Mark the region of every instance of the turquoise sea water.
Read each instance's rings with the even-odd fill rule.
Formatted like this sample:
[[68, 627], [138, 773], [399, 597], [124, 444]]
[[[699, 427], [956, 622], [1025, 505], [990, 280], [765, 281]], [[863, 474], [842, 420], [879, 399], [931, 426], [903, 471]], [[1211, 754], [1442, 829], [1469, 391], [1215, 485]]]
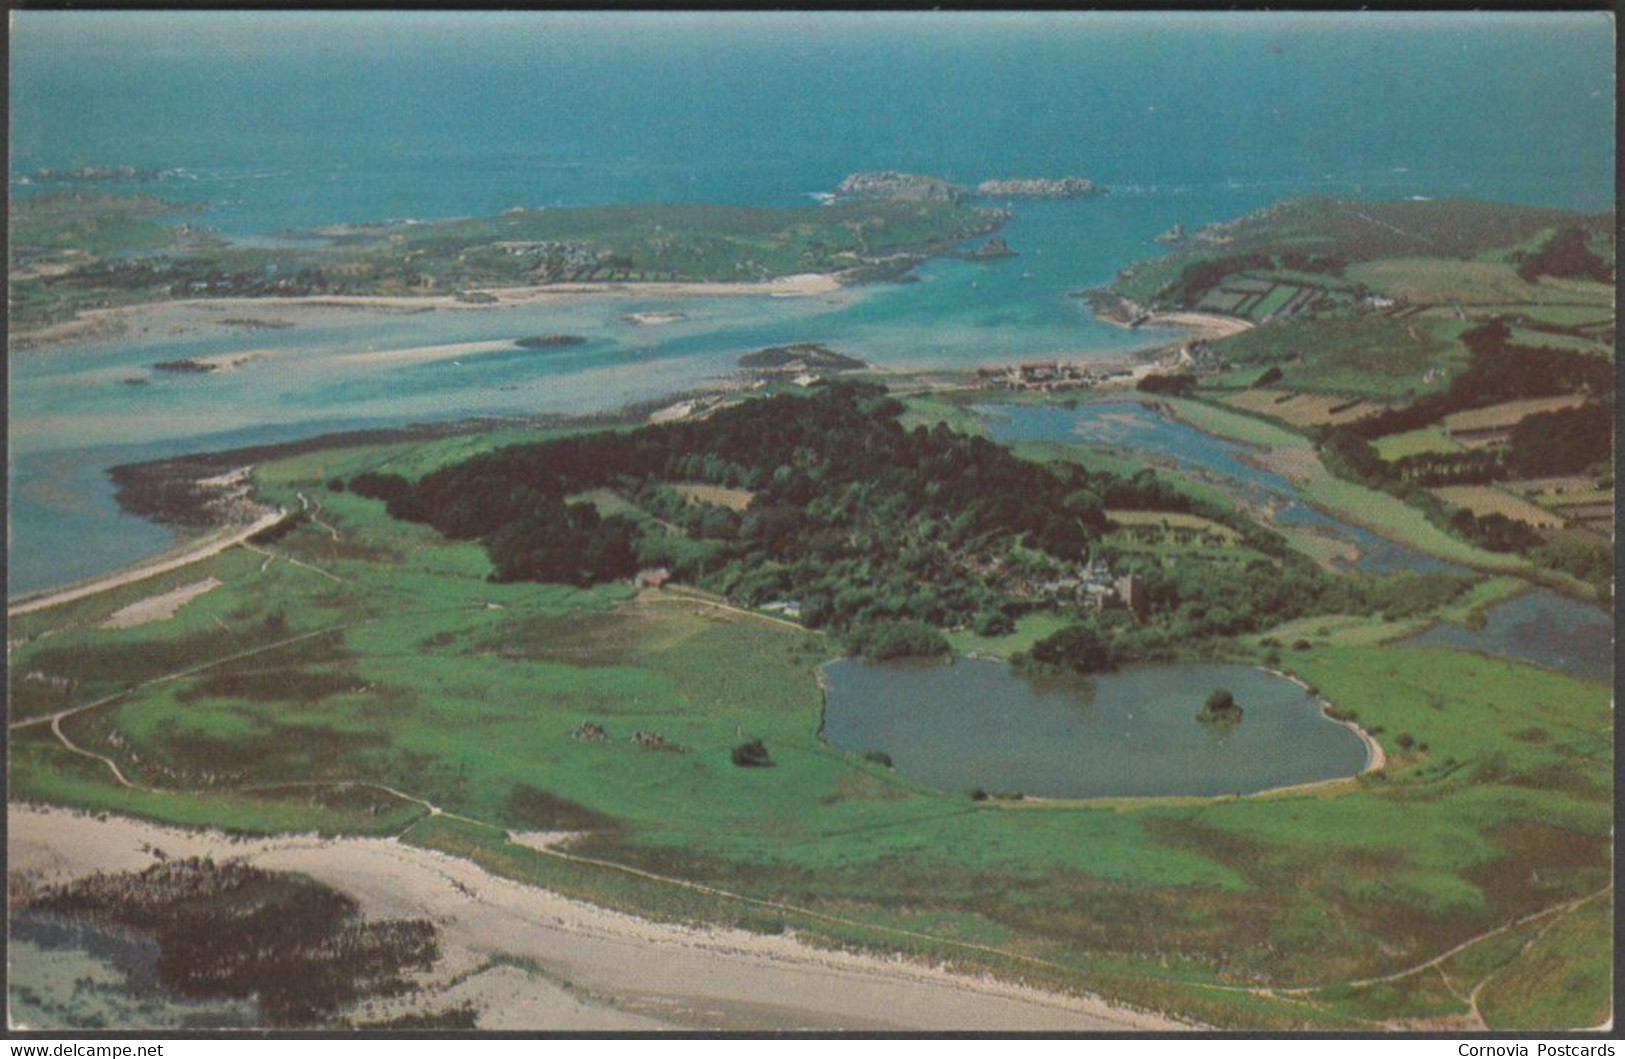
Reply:
[[[726, 375], [739, 353], [781, 341], [819, 341], [885, 366], [970, 365], [1037, 355], [1107, 353], [1147, 340], [1094, 322], [1070, 291], [1106, 282], [1125, 263], [1159, 252], [1152, 238], [1172, 225], [1227, 219], [1289, 195], [1468, 196], [1601, 210], [1614, 199], [1612, 26], [1604, 14], [1397, 15], [949, 14], [144, 14], [20, 11], [12, 24], [12, 179], [46, 165], [121, 164], [186, 171], [192, 177], [139, 188], [210, 204], [194, 221], [245, 238], [321, 223], [482, 214], [510, 207], [684, 200], [800, 205], [856, 169], [901, 168], [972, 182], [998, 176], [1085, 174], [1113, 188], [1103, 200], [1022, 204], [1005, 234], [1021, 257], [991, 266], [948, 261], [925, 268], [921, 282], [811, 299], [719, 299], [677, 304], [613, 300], [482, 313], [421, 314], [287, 331], [205, 335], [149, 334], [11, 359], [11, 594], [105, 571], [164, 545], [163, 530], [113, 515], [102, 469], [120, 461], [351, 427], [498, 412], [587, 411], [657, 396]], [[586, 334], [591, 343], [562, 356], [495, 355], [381, 368], [335, 354], [556, 332]], [[228, 375], [121, 384], [156, 359], [270, 349], [281, 355]], [[692, 319], [664, 327], [631, 327], [623, 312], [681, 307]]]

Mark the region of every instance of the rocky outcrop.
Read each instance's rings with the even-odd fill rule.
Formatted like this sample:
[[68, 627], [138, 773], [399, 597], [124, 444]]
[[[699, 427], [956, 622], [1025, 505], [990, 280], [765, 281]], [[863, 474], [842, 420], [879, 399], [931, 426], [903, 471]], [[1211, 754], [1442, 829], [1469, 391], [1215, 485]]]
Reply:
[[1155, 243], [1166, 245], [1178, 245], [1188, 240], [1189, 236], [1185, 226], [1181, 221], [1168, 230], [1155, 238]]
[[881, 171], [854, 173], [846, 177], [837, 188], [837, 196], [850, 199], [959, 203], [971, 197], [969, 189], [938, 177], [887, 170]]
[[993, 237], [981, 246], [964, 252], [962, 256], [967, 260], [983, 262], [1001, 260], [1017, 256], [1016, 252], [1011, 248], [1003, 237]]
[[984, 197], [1022, 198], [1073, 198], [1098, 196], [1106, 193], [1106, 188], [1089, 179], [1069, 176], [1061, 178], [1030, 178], [987, 180], [977, 186], [977, 194]]

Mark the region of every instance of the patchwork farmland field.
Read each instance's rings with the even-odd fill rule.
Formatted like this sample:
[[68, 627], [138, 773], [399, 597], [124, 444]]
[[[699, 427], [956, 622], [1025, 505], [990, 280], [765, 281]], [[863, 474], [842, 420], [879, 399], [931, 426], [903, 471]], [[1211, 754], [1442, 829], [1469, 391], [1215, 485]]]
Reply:
[[1504, 402], [1468, 411], [1453, 413], [1444, 417], [1441, 425], [1452, 435], [1479, 431], [1508, 429], [1531, 415], [1573, 408], [1583, 404], [1586, 398], [1582, 393], [1549, 397], [1531, 398]]
[[1361, 398], [1346, 398], [1335, 395], [1303, 393], [1266, 388], [1252, 389], [1223, 398], [1224, 403], [1252, 412], [1277, 418], [1295, 427], [1312, 427], [1350, 423], [1381, 412], [1387, 407]]
[[1447, 486], [1433, 489], [1431, 493], [1447, 503], [1470, 511], [1479, 516], [1498, 514], [1524, 523], [1536, 529], [1560, 529], [1566, 521], [1548, 509], [1541, 507], [1499, 488], [1491, 486]]

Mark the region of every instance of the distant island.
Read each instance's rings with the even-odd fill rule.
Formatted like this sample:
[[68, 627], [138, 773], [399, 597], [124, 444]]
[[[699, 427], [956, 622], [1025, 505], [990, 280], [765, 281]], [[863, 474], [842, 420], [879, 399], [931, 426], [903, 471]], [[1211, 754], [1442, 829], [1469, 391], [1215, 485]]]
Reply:
[[797, 343], [791, 345], [766, 348], [740, 357], [738, 364], [741, 368], [778, 374], [799, 374], [807, 372], [837, 372], [861, 370], [869, 366], [863, 361], [816, 343]]
[[1107, 194], [1107, 189], [1090, 179], [1070, 176], [1056, 179], [1038, 178], [987, 180], [978, 185], [977, 192], [982, 197], [1036, 198], [1067, 198], [1092, 197]]
[[973, 198], [1068, 198], [1093, 197], [1107, 194], [1107, 189], [1090, 179], [1081, 177], [988, 179], [982, 182], [973, 189], [936, 176], [883, 170], [849, 174], [838, 186], [835, 193], [837, 198], [876, 201], [963, 203]]
[[850, 174], [837, 186], [836, 196], [847, 199], [922, 202], [961, 203], [972, 197], [969, 189], [939, 177], [885, 170]]

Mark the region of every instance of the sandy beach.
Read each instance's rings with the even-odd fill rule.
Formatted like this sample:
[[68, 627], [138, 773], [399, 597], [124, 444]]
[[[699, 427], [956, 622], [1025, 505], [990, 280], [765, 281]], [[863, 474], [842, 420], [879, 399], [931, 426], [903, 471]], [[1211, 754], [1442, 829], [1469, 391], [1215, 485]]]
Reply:
[[267, 513], [247, 526], [225, 527], [181, 552], [117, 572], [90, 582], [37, 594], [8, 602], [7, 617], [14, 617], [88, 597], [115, 588], [145, 580], [173, 570], [179, 569], [223, 552], [276, 523], [287, 513], [283, 509]]
[[234, 841], [217, 832], [184, 831], [114, 816], [94, 817], [65, 810], [11, 805], [8, 814], [8, 869], [36, 886], [57, 884], [96, 871], [140, 870], [154, 862], [156, 849], [169, 856], [241, 857], [262, 868], [301, 872], [354, 896], [368, 917], [428, 917], [441, 931], [444, 957], [417, 995], [362, 1014], [371, 1019], [472, 1001], [480, 1011], [480, 1026], [493, 1029], [611, 1030], [696, 1029], [1127, 1031], [1189, 1028], [1157, 1016], [1120, 1008], [1096, 997], [1054, 994], [899, 960], [818, 949], [790, 936], [691, 928], [638, 919], [488, 874], [474, 864], [386, 839], [325, 839], [302, 835]]
[[1255, 325], [1249, 321], [1234, 317], [1198, 312], [1163, 312], [1151, 314], [1140, 326], [1177, 327], [1193, 332], [1200, 340], [1218, 340], [1253, 329]]

